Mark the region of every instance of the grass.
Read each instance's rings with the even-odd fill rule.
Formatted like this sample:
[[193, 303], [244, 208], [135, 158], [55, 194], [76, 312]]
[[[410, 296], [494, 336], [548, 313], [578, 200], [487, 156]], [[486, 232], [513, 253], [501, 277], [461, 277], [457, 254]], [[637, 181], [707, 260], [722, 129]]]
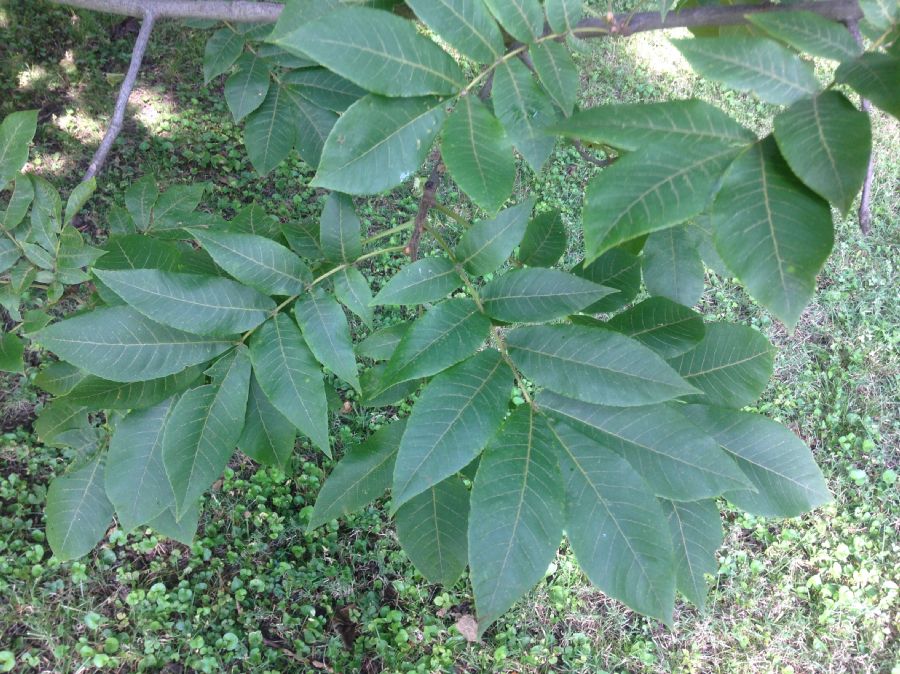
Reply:
[[[726, 509], [726, 536], [706, 614], [679, 603], [673, 631], [637, 616], [588, 585], [569, 552], [563, 549], [544, 581], [475, 644], [468, 644], [453, 623], [473, 610], [466, 578], [450, 589], [428, 585], [408, 562], [382, 509], [375, 507], [307, 534], [304, 524], [330, 465], [319, 454], [300, 448], [290, 476], [236, 459], [208, 498], [201, 532], [190, 549], [144, 532], [126, 536], [117, 530], [85, 561], [61, 564], [51, 556], [44, 537], [42, 511], [48, 481], [70, 458], [64, 450], [42, 447], [26, 429], [8, 430], [0, 444], [0, 671], [328, 672], [761, 672], [900, 672], [897, 635], [900, 630], [900, 496], [898, 492], [900, 307], [897, 300], [900, 128], [881, 114], [875, 120], [877, 163], [873, 233], [862, 239], [852, 218], [838, 222], [838, 243], [819, 281], [819, 291], [793, 334], [788, 334], [731, 282], [710, 273], [702, 305], [709, 318], [745, 321], [762, 329], [779, 347], [775, 376], [757, 409], [791, 426], [813, 449], [835, 497], [832, 504], [800, 519], [768, 520]], [[283, 220], [315, 217], [318, 193], [305, 185], [312, 171], [295, 156], [264, 179], [253, 173], [221, 97], [221, 82], [201, 85], [202, 37], [172, 24], [155, 33], [128, 126], [103, 174], [85, 222], [102, 235], [105, 214], [131, 180], [152, 171], [163, 184], [210, 181], [205, 207], [228, 214], [254, 199]], [[31, 167], [65, 189], [75, 183], [111, 109], [116, 87], [106, 76], [124, 71], [130, 46], [128, 23], [20, 1], [0, 4], [0, 117], [15, 109], [40, 107], [42, 120]], [[694, 95], [716, 102], [753, 129], [763, 132], [770, 108], [691, 76], [660, 35], [594, 45], [580, 53], [584, 102], [639, 101]], [[537, 195], [539, 208], [560, 208], [571, 231], [574, 263], [583, 186], [597, 170], [572, 148], [560, 146], [546, 170], [519, 187]], [[29, 382], [39, 370], [41, 354], [34, 354], [24, 377], [3, 379], [0, 414], [15, 427], [42, 399]], [[403, 222], [416, 207], [415, 188], [369, 201], [361, 213], [374, 231]], [[332, 430], [345, 445], [383, 421], [378, 415], [355, 410], [341, 417]], [[396, 269], [397, 259], [378, 258], [365, 271], [376, 284]], [[441, 201], [457, 205], [462, 199], [445, 185]]]

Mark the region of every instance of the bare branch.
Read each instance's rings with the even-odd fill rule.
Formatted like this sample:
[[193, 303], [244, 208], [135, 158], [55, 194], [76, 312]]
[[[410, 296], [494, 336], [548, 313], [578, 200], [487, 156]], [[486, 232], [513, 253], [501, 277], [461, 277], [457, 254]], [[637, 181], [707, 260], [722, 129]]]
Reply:
[[84, 178], [84, 181], [96, 176], [103, 165], [117, 137], [121, 131], [129, 98], [135, 84], [154, 24], [155, 18], [152, 12], [146, 12], [143, 17], [140, 30], [134, 46], [128, 71], [120, 87], [115, 106], [113, 116], [101, 142], [90, 163]]
[[430, 209], [435, 206], [435, 196], [438, 189], [443, 168], [440, 155], [438, 155], [434, 166], [425, 184], [419, 204], [419, 208], [415, 218], [414, 228], [407, 246], [407, 252], [412, 262], [418, 260], [419, 244]]
[[602, 168], [608, 167], [616, 161], [618, 157], [610, 157], [601, 160], [589, 152], [580, 141], [575, 140], [573, 144], [576, 149], [583, 159], [596, 166]]
[[[870, 153], [863, 186], [860, 199], [860, 203], [858, 211], [858, 216], [860, 231], [865, 236], [869, 234], [871, 230], [871, 190], [874, 177], [874, 147]], [[857, 43], [862, 47], [863, 43], [857, 20], [847, 21], [847, 26]], [[861, 97], [861, 106], [863, 111], [871, 118], [871, 111], [872, 107], [870, 101]]]
[[242, 0], [53, 0], [55, 3], [107, 13], [138, 17], [142, 17], [148, 12], [153, 14], [156, 19], [170, 18], [185, 19], [204, 19], [242, 23], [274, 23], [278, 19], [284, 4], [268, 2], [254, 2]]

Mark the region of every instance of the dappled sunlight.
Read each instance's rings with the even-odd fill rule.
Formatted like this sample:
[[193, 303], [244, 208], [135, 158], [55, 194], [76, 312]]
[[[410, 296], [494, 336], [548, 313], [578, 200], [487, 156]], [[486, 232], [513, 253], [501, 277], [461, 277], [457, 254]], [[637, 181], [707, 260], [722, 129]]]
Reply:
[[171, 95], [151, 88], [143, 87], [135, 87], [129, 100], [129, 114], [153, 134], [158, 135], [167, 125], [162, 124], [172, 118], [177, 112], [177, 107]]
[[18, 72], [17, 79], [18, 88], [28, 90], [36, 88], [39, 83], [47, 79], [50, 74], [44, 66], [38, 65], [29, 65]]
[[635, 59], [650, 71], [657, 74], [678, 75], [690, 72], [690, 68], [685, 60], [669, 39], [687, 37], [691, 34], [685, 29], [679, 29], [666, 32], [648, 32], [635, 35], [628, 39], [628, 49]]

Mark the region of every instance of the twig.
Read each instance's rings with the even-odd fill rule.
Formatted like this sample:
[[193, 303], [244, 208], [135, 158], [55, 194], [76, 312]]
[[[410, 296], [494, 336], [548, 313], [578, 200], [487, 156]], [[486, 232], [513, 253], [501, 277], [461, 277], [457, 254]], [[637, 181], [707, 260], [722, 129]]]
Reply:
[[133, 49], [129, 68], [119, 90], [112, 119], [97, 150], [94, 155], [82, 180], [86, 181], [96, 176], [102, 167], [115, 141], [122, 129], [125, 114], [130, 96], [136, 81], [155, 21], [155, 17], [152, 11], [147, 11], [143, 16], [140, 30]]
[[439, 156], [425, 184], [414, 223], [413, 231], [406, 249], [411, 261], [417, 261], [420, 241], [430, 209], [435, 206], [435, 196], [438, 188], [443, 166]]
[[605, 159], [599, 159], [590, 153], [583, 145], [580, 141], [577, 140], [572, 143], [583, 159], [598, 167], [603, 168], [607, 167], [614, 163], [619, 157], [609, 157]]
[[[874, 146], [868, 160], [867, 168], [861, 194], [858, 212], [859, 227], [864, 236], [870, 235], [871, 227], [871, 191], [874, 175]], [[858, 45], [862, 47], [863, 43], [857, 20], [850, 20], [845, 23]], [[872, 107], [870, 101], [861, 96], [861, 109], [871, 118], [871, 111]]]

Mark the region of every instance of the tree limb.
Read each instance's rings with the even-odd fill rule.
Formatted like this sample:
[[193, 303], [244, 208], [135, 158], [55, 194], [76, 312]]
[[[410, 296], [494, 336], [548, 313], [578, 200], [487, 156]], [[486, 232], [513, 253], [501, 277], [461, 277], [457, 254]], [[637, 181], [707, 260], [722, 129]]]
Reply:
[[121, 131], [128, 102], [137, 78], [155, 21], [155, 17], [151, 10], [144, 14], [139, 33], [135, 42], [128, 71], [120, 87], [111, 121], [98, 148], [95, 153], [90, 163], [83, 180], [87, 180], [96, 176], [102, 167], [117, 137]]
[[419, 203], [419, 208], [416, 215], [414, 227], [406, 251], [414, 263], [418, 258], [419, 246], [421, 238], [430, 209], [435, 206], [435, 196], [438, 189], [443, 168], [439, 154], [431, 173], [424, 186], [423, 193]]
[[[870, 154], [860, 199], [860, 203], [858, 211], [858, 220], [861, 233], [865, 236], [869, 234], [871, 230], [871, 191], [874, 175], [874, 147]], [[861, 34], [859, 30], [858, 21], [854, 20], [847, 22], [847, 26], [857, 43], [862, 48], [863, 42]], [[872, 107], [870, 101], [861, 96], [861, 109], [871, 118], [871, 113]]]
[[[807, 10], [837, 21], [847, 22], [862, 19], [862, 13], [857, 0], [822, 0], [778, 5], [767, 3], [758, 5], [704, 6], [669, 12], [663, 20], [659, 11], [632, 14], [624, 13], [615, 15], [608, 21], [604, 18], [588, 18], [581, 20], [574, 31], [582, 38], [606, 37], [612, 32], [627, 36], [635, 33], [670, 28], [746, 24], [745, 15], [751, 13]], [[152, 12], [156, 18], [205, 19], [235, 22], [270, 23], [277, 21], [283, 7], [281, 3], [235, 0], [52, 0], [58, 4], [115, 14], [143, 17], [146, 12]], [[618, 30], [610, 31], [614, 25]]]

